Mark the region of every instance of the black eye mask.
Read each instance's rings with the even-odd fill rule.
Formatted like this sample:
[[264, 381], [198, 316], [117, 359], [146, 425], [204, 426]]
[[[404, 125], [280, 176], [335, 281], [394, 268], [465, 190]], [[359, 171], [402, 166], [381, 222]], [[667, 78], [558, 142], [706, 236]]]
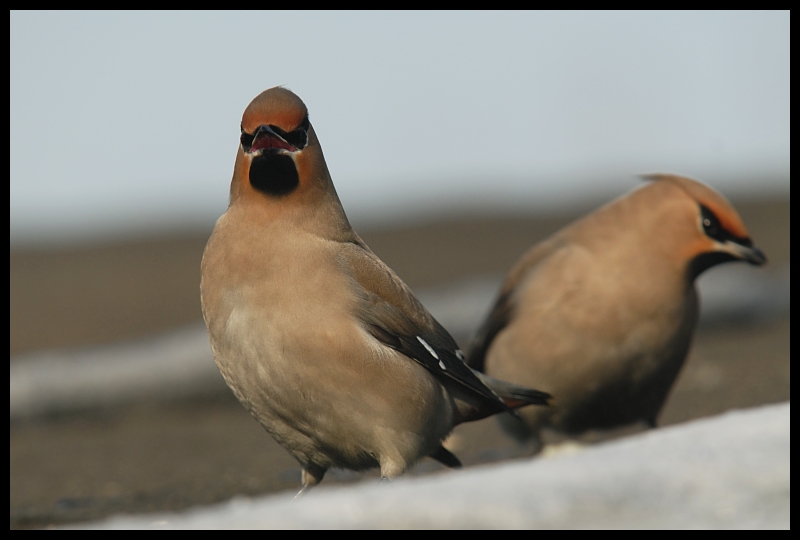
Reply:
[[707, 236], [719, 242], [731, 241], [738, 244], [748, 247], [752, 247], [752, 242], [750, 238], [746, 237], [738, 237], [725, 230], [716, 216], [707, 206], [700, 204], [701, 216], [702, 224], [704, 232]]

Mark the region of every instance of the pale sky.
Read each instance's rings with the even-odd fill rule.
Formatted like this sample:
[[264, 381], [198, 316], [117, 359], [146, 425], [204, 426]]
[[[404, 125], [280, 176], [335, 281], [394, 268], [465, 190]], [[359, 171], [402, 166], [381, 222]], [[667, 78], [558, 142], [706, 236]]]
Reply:
[[252, 98], [266, 88], [285, 84], [306, 102], [344, 208], [354, 222], [432, 216], [458, 207], [551, 209], [599, 195], [616, 195], [636, 186], [635, 174], [657, 171], [680, 172], [704, 180], [728, 196], [789, 191], [790, 111], [790, 12], [520, 12], [516, 13], [300, 12], [202, 13], [10, 12], [10, 232], [12, 241], [97, 237], [175, 225], [209, 224], [225, 210], [242, 112]]

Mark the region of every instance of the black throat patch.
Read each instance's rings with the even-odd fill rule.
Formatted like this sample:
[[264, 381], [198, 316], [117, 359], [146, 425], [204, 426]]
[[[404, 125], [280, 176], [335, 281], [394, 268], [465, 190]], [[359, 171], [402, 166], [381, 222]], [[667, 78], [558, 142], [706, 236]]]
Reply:
[[708, 252], [695, 256], [690, 262], [687, 269], [690, 279], [693, 280], [706, 270], [712, 267], [722, 263], [739, 260], [732, 254], [725, 252]]
[[293, 159], [287, 155], [267, 151], [253, 159], [250, 167], [249, 178], [251, 185], [257, 190], [272, 196], [284, 196], [294, 191], [299, 185], [299, 176]]

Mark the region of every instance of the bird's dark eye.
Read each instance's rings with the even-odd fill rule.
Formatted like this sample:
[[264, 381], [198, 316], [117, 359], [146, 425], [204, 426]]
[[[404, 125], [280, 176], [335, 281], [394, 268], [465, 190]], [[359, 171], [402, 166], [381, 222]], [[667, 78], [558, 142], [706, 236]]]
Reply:
[[307, 132], [309, 128], [310, 124], [308, 116], [306, 114], [306, 116], [297, 129], [301, 129]]
[[245, 151], [249, 151], [249, 150], [252, 145], [255, 135], [251, 135], [246, 133], [243, 128], [239, 128], [241, 129], [241, 139], [240, 137], [242, 147]]
[[700, 205], [701, 213], [701, 217], [703, 229], [706, 235], [718, 241], [723, 242], [730, 236], [722, 227], [718, 219], [710, 209], [703, 205]]

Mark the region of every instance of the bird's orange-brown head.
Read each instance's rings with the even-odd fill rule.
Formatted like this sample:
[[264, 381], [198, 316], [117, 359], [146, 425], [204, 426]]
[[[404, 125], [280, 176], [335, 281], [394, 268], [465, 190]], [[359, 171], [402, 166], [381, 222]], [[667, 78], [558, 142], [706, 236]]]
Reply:
[[665, 182], [680, 188], [691, 207], [696, 223], [696, 227], [691, 239], [685, 246], [681, 255], [683, 259], [689, 262], [688, 271], [693, 279], [705, 270], [719, 263], [736, 260], [743, 260], [755, 265], [763, 265], [767, 260], [762, 251], [755, 247], [741, 218], [728, 200], [720, 194], [702, 183], [682, 176], [663, 174], [645, 175], [644, 179], [656, 182]]
[[290, 212], [298, 220], [316, 223], [315, 227], [349, 228], [331, 179], [321, 148], [309, 119], [307, 108], [301, 99], [291, 91], [282, 87], [274, 87], [263, 92], [254, 98], [244, 111], [241, 122], [241, 135], [231, 187], [231, 204], [247, 204], [260, 217], [270, 219]]
[[308, 160], [298, 159], [309, 145], [309, 136], [310, 126], [307, 109], [302, 100], [290, 91], [280, 87], [275, 87], [261, 93], [248, 106], [244, 112], [241, 123], [240, 147], [232, 187], [232, 198], [258, 192], [267, 196], [278, 197], [289, 195], [300, 187], [300, 162]]

